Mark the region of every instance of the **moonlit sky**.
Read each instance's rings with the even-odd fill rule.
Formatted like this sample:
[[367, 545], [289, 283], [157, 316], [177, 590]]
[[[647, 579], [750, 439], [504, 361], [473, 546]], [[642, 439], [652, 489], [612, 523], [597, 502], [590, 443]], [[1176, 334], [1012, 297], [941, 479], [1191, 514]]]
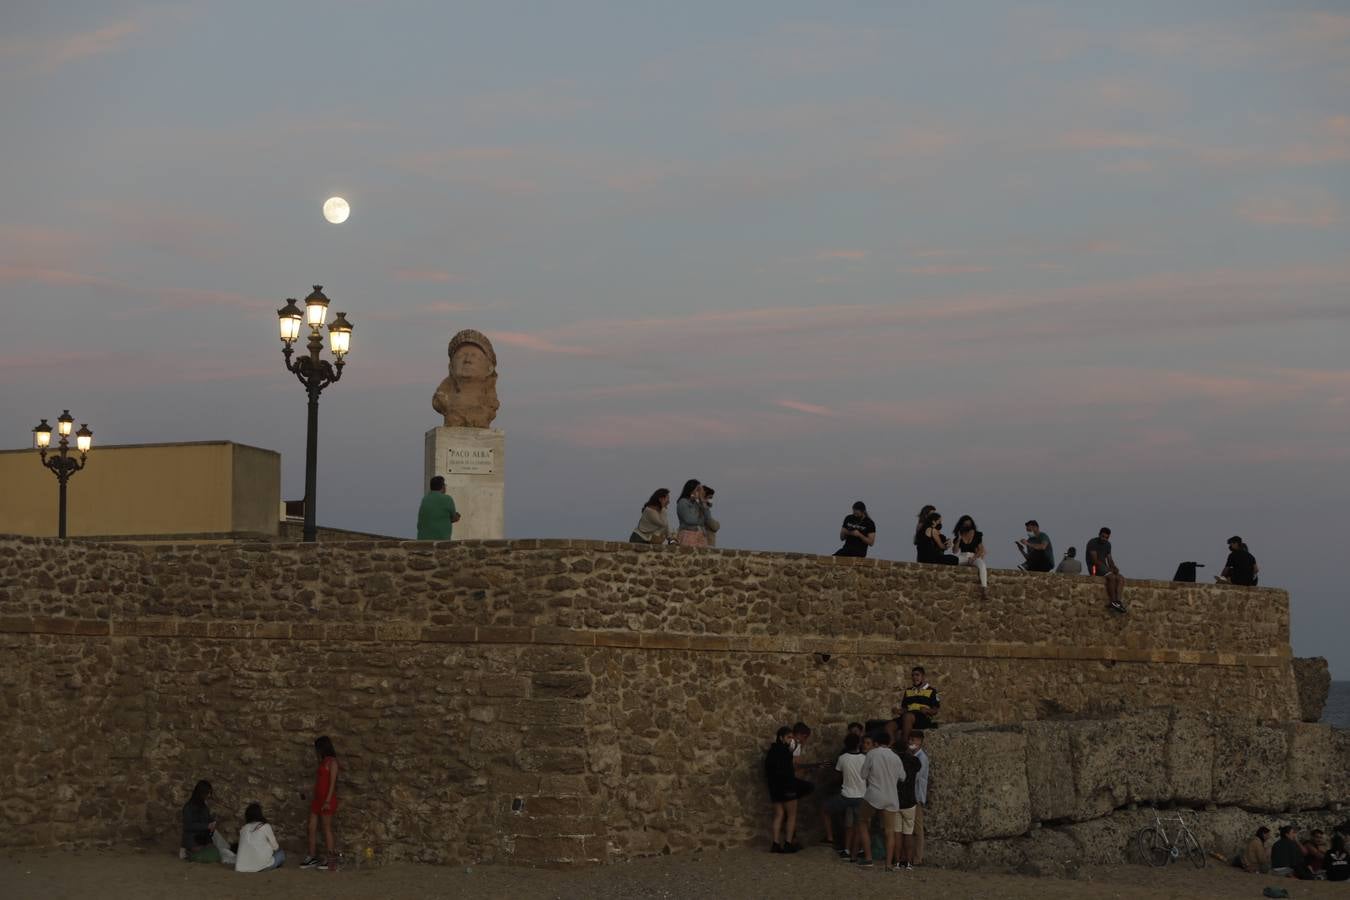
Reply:
[[[1350, 498], [1350, 3], [879, 4], [725, 3], [8, 3], [0, 5], [0, 416], [8, 446], [27, 446], [32, 424], [67, 407], [105, 443], [230, 439], [282, 451], [284, 495], [303, 494], [304, 394], [281, 364], [274, 310], [318, 282], [355, 324], [350, 366], [321, 404], [319, 519], [325, 525], [410, 536], [421, 488], [423, 431], [440, 423], [430, 404], [453, 332], [478, 327], [496, 340], [507, 454], [508, 535], [626, 538], [650, 490], [696, 476], [716, 486], [725, 546], [831, 553], [851, 501], [864, 498], [880, 528], [876, 555], [911, 560], [910, 529], [921, 503], [978, 518], [995, 566], [1012, 566], [1023, 519], [1037, 517], [1061, 553], [1109, 524], [1127, 576], [1165, 578], [1192, 557], [1218, 572], [1230, 533], [1242, 534], [1262, 564], [1262, 582], [1292, 590], [1296, 653], [1328, 656], [1338, 677], [1350, 677], [1344, 530]], [[335, 194], [353, 205], [347, 224], [325, 224], [320, 205]]]

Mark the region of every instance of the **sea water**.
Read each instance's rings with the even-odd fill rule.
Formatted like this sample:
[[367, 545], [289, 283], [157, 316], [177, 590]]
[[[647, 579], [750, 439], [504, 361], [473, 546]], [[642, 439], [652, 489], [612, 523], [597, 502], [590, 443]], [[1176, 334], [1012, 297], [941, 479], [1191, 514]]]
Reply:
[[1330, 725], [1340, 728], [1350, 728], [1350, 681], [1332, 681], [1330, 687], [1321, 722]]

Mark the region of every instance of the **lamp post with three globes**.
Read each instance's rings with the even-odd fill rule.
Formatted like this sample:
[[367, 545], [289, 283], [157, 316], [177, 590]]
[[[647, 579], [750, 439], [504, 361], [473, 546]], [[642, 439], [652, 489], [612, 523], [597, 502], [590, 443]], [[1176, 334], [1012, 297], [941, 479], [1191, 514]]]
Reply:
[[67, 537], [67, 483], [74, 473], [83, 469], [87, 461], [87, 456], [92, 444], [92, 434], [86, 423], [75, 433], [76, 447], [79, 453], [79, 459], [70, 454], [69, 438], [72, 433], [74, 421], [67, 409], [58, 419], [59, 440], [56, 451], [49, 455], [52, 433], [52, 429], [45, 418], [33, 429], [34, 445], [39, 451], [42, 464], [54, 473], [58, 480], [59, 490], [58, 537], [63, 538]]
[[[302, 311], [293, 297], [277, 312], [286, 368], [296, 376], [308, 394], [308, 409], [303, 537], [304, 542], [314, 542], [317, 538], [315, 507], [316, 495], [318, 398], [323, 390], [340, 379], [350, 345], [352, 325], [340, 311], [328, 326], [330, 348], [336, 362], [319, 358], [323, 343], [321, 328], [326, 324], [329, 299], [323, 294], [321, 285], [314, 285], [314, 291], [305, 299]], [[302, 321], [311, 328], [306, 348], [308, 353], [293, 361], [293, 344], [299, 337]]]

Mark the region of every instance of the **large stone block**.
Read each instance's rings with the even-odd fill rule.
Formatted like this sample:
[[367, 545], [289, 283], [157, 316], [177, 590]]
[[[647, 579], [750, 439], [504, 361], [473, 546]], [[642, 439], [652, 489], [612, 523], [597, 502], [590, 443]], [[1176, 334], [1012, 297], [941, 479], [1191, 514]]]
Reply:
[[1032, 822], [1026, 771], [1026, 736], [1018, 731], [955, 726], [929, 732], [926, 749], [932, 761], [929, 790], [929, 815], [926, 819], [926, 830], [937, 839], [967, 841], [1013, 836], [1025, 833]]
[[1071, 817], [1079, 821], [1098, 817], [1129, 803], [1154, 802], [1169, 796], [1164, 750], [1169, 711], [1161, 710], [1114, 719], [1073, 723], [1069, 731], [1073, 762], [1073, 780], [1076, 802]]
[[1214, 757], [1215, 740], [1213, 727], [1209, 718], [1201, 713], [1183, 709], [1173, 709], [1166, 739], [1166, 793], [1157, 800], [1171, 799], [1177, 802], [1199, 804], [1208, 803], [1213, 795]]
[[1291, 803], [1288, 772], [1289, 746], [1288, 734], [1283, 728], [1264, 726], [1236, 719], [1216, 721], [1213, 778], [1213, 801], [1220, 805], [1276, 812], [1287, 809]]
[[1070, 724], [1063, 722], [1026, 722], [1022, 727], [1026, 742], [1026, 768], [1031, 816], [1036, 821], [1057, 820], [1071, 818], [1076, 810], [1076, 798], [1073, 773], [1073, 756], [1070, 735]]
[[1321, 656], [1310, 658], [1293, 658], [1292, 664], [1301, 720], [1310, 723], [1319, 722], [1328, 696], [1331, 680], [1327, 660]]
[[1332, 781], [1341, 774], [1336, 771], [1337, 761], [1330, 726], [1298, 722], [1285, 725], [1289, 750], [1288, 761], [1288, 807], [1295, 810], [1318, 809], [1327, 805]]

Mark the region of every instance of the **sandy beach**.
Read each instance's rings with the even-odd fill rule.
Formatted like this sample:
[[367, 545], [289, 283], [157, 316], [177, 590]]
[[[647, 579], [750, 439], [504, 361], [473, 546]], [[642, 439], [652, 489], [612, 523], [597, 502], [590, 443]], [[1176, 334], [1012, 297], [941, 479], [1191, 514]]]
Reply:
[[75, 852], [59, 851], [7, 853], [0, 857], [0, 895], [10, 900], [87, 900], [169, 900], [189, 896], [202, 900], [233, 898], [286, 898], [322, 900], [478, 897], [518, 900], [556, 898], [748, 898], [793, 895], [801, 897], [836, 897], [872, 890], [941, 898], [1082, 898], [1253, 898], [1267, 885], [1282, 884], [1297, 898], [1350, 897], [1350, 886], [1254, 876], [1215, 863], [1201, 870], [1175, 865], [1160, 869], [1132, 866], [1086, 868], [1076, 880], [925, 869], [911, 872], [863, 871], [836, 860], [826, 848], [813, 848], [787, 858], [753, 850], [705, 852], [576, 870], [550, 870], [497, 866], [445, 867], [399, 863], [367, 870], [309, 871], [289, 867], [272, 873], [245, 876], [219, 866], [185, 864], [170, 856], [136, 850]]

